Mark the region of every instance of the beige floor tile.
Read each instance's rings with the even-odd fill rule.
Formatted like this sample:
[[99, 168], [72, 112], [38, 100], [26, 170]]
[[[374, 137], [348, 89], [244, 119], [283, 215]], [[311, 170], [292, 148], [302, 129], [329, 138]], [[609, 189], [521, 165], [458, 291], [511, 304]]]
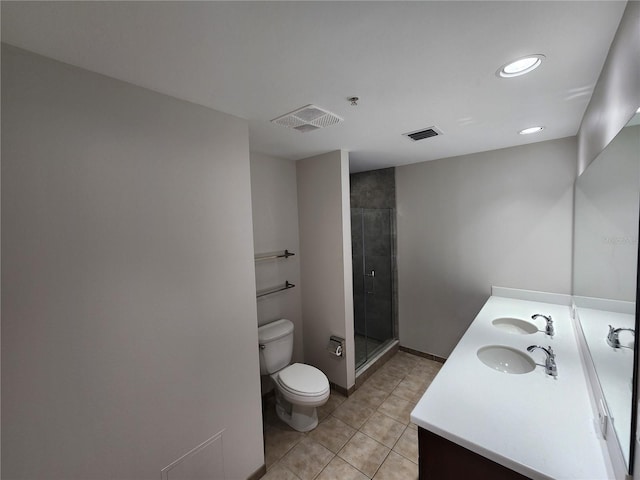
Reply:
[[398, 454], [392, 451], [388, 456], [372, 480], [418, 480], [418, 465], [410, 461]]
[[443, 364], [438, 362], [426, 359], [420, 359], [420, 361], [415, 365], [411, 371], [412, 374], [418, 374], [433, 377], [439, 372]]
[[308, 433], [307, 436], [319, 443], [334, 453], [336, 453], [343, 447], [356, 431], [356, 430], [337, 418], [332, 416], [330, 416], [320, 423], [317, 428]]
[[325, 468], [315, 480], [370, 480], [367, 476], [339, 457], [336, 456]]
[[406, 480], [417, 479], [417, 426], [410, 423], [409, 413], [440, 369], [442, 364], [403, 352], [399, 352], [366, 381], [349, 399], [333, 390], [326, 404], [318, 408], [319, 424], [313, 431], [303, 434], [292, 429], [278, 418], [275, 412], [275, 398], [269, 398], [263, 412], [264, 421], [265, 461], [268, 471], [265, 480], [333, 480], [364, 480], [373, 476], [377, 479], [399, 478]]
[[391, 394], [377, 410], [406, 425], [410, 422], [410, 414], [416, 404]]
[[414, 373], [410, 373], [404, 378], [403, 382], [410, 388], [417, 390], [424, 388], [427, 384], [431, 382], [433, 377], [430, 375], [426, 375]]
[[304, 438], [293, 448], [289, 452], [280, 462], [283, 466], [287, 468], [303, 480], [313, 480], [331, 460], [335, 455], [323, 446], [309, 438]]
[[358, 389], [350, 398], [356, 400], [360, 400], [366, 403], [370, 406], [376, 408], [380, 406], [384, 401], [388, 397], [389, 393], [383, 390], [381, 390], [366, 383]]
[[390, 393], [395, 389], [402, 379], [402, 378], [397, 377], [383, 371], [378, 371], [369, 378], [366, 383], [371, 387]]
[[317, 408], [318, 418], [320, 422], [329, 415], [341, 404], [346, 400], [345, 396], [333, 390], [332, 390], [329, 398], [327, 402], [323, 405]]
[[279, 428], [271, 426], [267, 426], [264, 432], [265, 454], [265, 463], [268, 469], [281, 458], [294, 446], [301, 440], [304, 438], [304, 434], [293, 430], [288, 427], [284, 428]]
[[418, 431], [407, 427], [393, 448], [392, 450], [417, 464], [418, 462]]
[[410, 385], [408, 385], [404, 380], [393, 390], [392, 394], [399, 397], [403, 398], [409, 401], [414, 401], [419, 394], [421, 396], [420, 388], [415, 389]]
[[369, 437], [361, 432], [357, 432], [338, 454], [338, 456], [371, 478], [373, 476], [388, 454], [390, 449]]
[[390, 360], [382, 367], [381, 367], [379, 371], [383, 372], [396, 377], [403, 378], [412, 371], [415, 365], [406, 365], [402, 364], [394, 363]]
[[431, 383], [431, 379], [425, 386], [425, 387], [420, 390], [415, 396], [413, 399], [413, 401], [417, 403], [428, 389]]
[[435, 377], [433, 378], [429, 378], [426, 380], [425, 381], [421, 390], [423, 392], [423, 394], [432, 383]]
[[300, 480], [298, 476], [297, 476], [292, 472], [281, 464], [277, 462], [268, 472], [265, 476], [261, 477], [261, 480]]
[[405, 399], [409, 401], [416, 402], [421, 398], [428, 387], [432, 383], [432, 378], [421, 378], [415, 374], [410, 374], [400, 383], [392, 393], [395, 395]]
[[350, 426], [358, 430], [374, 412], [375, 408], [370, 406], [365, 402], [350, 398], [344, 402], [333, 412], [333, 416], [341, 420]]
[[369, 419], [360, 430], [362, 432], [379, 442], [390, 448], [392, 448], [405, 430], [405, 425], [384, 414], [376, 411]]
[[423, 357], [421, 357], [405, 352], [399, 351], [391, 360], [393, 363], [406, 366], [412, 367], [418, 364]]

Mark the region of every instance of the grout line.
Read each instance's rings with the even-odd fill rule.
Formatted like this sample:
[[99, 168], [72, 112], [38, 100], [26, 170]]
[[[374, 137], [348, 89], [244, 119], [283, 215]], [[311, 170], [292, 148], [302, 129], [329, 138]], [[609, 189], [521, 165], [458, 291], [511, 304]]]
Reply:
[[384, 458], [376, 470], [371, 478], [372, 479], [374, 478], [380, 469], [387, 459], [390, 454], [392, 450], [390, 449], [384, 457]]

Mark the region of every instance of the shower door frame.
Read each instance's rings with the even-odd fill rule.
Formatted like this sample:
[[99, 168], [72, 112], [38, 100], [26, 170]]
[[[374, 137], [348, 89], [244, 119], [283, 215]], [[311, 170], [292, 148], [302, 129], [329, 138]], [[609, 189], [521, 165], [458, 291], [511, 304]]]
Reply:
[[[352, 264], [354, 268], [353, 280], [354, 284], [354, 337], [361, 335], [357, 327], [362, 320], [358, 315], [357, 295], [358, 289], [355, 284], [356, 280], [361, 282], [362, 311], [361, 315], [364, 319], [365, 355], [363, 360], [358, 362], [358, 351], [356, 346], [355, 366], [356, 370], [366, 366], [377, 353], [383, 350], [391, 343], [397, 340], [397, 284], [396, 249], [396, 212], [394, 208], [351, 208], [351, 216], [353, 220], [356, 211], [360, 222], [359, 227], [361, 233], [360, 248], [362, 259], [358, 266], [359, 272], [355, 272], [356, 267], [355, 258], [352, 253]], [[386, 255], [367, 255], [366, 230], [365, 225], [367, 212], [382, 212], [386, 212], [388, 224], [385, 234], [389, 236], [388, 259], [388, 289], [390, 305], [388, 315], [388, 332], [376, 347], [369, 351], [368, 340], [372, 338], [370, 328], [371, 317], [370, 313], [371, 299], [370, 295], [375, 295], [375, 291], [377, 279], [375, 271], [368, 268], [367, 260], [375, 257], [380, 258], [386, 258]], [[358, 343], [355, 337], [354, 342]]]

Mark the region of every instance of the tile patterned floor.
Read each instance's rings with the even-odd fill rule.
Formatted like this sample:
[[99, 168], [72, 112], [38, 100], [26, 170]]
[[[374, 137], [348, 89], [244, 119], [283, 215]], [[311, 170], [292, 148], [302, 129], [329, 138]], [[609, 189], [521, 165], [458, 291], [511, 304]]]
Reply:
[[348, 399], [333, 390], [328, 402], [318, 410], [320, 424], [313, 431], [305, 433], [296, 432], [277, 418], [273, 399], [266, 403], [264, 415], [265, 452], [267, 471], [264, 480], [368, 480], [391, 480], [396, 479], [409, 480], [418, 478], [418, 450], [417, 427], [410, 422], [410, 413], [441, 367], [440, 363], [400, 351], [375, 373]]

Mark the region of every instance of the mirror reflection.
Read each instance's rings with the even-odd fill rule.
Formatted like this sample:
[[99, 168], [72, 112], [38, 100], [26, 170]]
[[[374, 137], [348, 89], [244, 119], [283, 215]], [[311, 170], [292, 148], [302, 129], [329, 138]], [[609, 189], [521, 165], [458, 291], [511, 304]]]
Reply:
[[636, 114], [627, 125], [576, 181], [575, 190], [573, 291], [577, 314], [614, 427], [628, 470], [630, 463], [634, 349], [636, 324], [635, 314], [640, 194], [640, 115]]

